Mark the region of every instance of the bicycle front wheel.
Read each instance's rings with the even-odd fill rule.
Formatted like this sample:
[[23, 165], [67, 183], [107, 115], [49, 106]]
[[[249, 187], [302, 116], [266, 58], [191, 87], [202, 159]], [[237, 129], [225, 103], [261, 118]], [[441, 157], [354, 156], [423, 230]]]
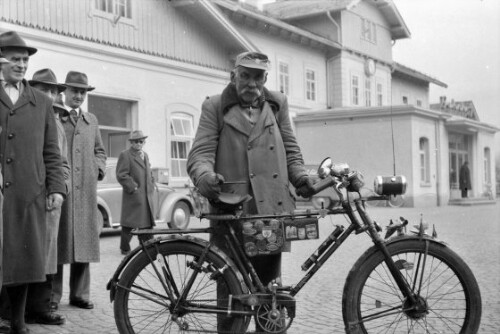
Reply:
[[387, 246], [390, 255], [418, 300], [415, 305], [403, 296], [384, 260], [384, 255], [373, 247], [369, 250], [356, 262], [347, 279], [343, 297], [343, 316], [347, 333], [355, 334], [390, 333], [452, 333], [471, 334], [476, 333], [479, 327], [481, 314], [481, 300], [479, 288], [471, 270], [457, 254], [444, 245], [426, 240], [407, 239], [409, 240], [392, 243]]
[[[145, 252], [138, 253], [125, 268], [118, 282], [114, 305], [115, 320], [120, 334], [159, 333], [176, 333], [193, 332], [197, 333], [218, 332], [244, 333], [247, 325], [246, 317], [228, 312], [228, 307], [232, 310], [244, 310], [244, 306], [235, 301], [231, 301], [231, 295], [238, 295], [242, 293], [241, 282], [232, 268], [227, 265], [223, 258], [213, 251], [209, 251], [202, 263], [197, 263], [205, 248], [195, 243], [179, 241], [172, 241], [149, 246], [148, 251], [154, 261], [153, 265]], [[185, 298], [179, 298], [189, 283], [190, 287]], [[154, 268], [159, 269], [160, 275]]]

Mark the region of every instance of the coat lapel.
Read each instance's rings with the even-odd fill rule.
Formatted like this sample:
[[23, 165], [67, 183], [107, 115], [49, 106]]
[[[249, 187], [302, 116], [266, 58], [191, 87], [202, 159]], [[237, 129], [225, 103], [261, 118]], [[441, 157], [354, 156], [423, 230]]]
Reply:
[[146, 165], [143, 159], [141, 159], [140, 154], [139, 156], [138, 152], [130, 150], [131, 154], [135, 162], [137, 162], [141, 167], [146, 168]]
[[261, 136], [265, 131], [268, 131], [269, 126], [270, 128], [274, 124], [273, 120], [274, 116], [274, 114], [272, 110], [267, 102], [264, 102], [260, 116], [257, 122], [253, 128], [250, 135], [249, 142], [249, 143]]
[[224, 116], [224, 123], [230, 126], [247, 136], [249, 136], [252, 131], [252, 127], [247, 119], [243, 116], [243, 111], [239, 105], [233, 105]]

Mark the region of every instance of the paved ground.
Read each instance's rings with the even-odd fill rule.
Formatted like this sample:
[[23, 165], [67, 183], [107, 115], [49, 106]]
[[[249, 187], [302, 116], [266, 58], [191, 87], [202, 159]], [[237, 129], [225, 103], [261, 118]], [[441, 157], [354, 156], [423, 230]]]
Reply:
[[[495, 205], [488, 205], [468, 207], [449, 206], [440, 208], [419, 209], [403, 208], [399, 209], [383, 208], [375, 208], [370, 211], [375, 219], [380, 225], [385, 226], [390, 218], [406, 217], [412, 223], [418, 223], [422, 212], [424, 221], [436, 226], [439, 238], [447, 242], [471, 267], [480, 285], [483, 303], [483, 314], [480, 333], [493, 334], [500, 333], [500, 255], [500, 201]], [[298, 313], [289, 334], [315, 333], [343, 333], [341, 310], [341, 301], [342, 291], [347, 273], [355, 261], [370, 244], [366, 236], [360, 235], [349, 239], [298, 295]], [[96, 307], [92, 310], [83, 310], [68, 306], [67, 301], [67, 290], [59, 311], [67, 317], [67, 323], [62, 326], [29, 325], [32, 334], [66, 334], [70, 333], [87, 334], [106, 334], [117, 333], [113, 315], [113, 306], [110, 302], [108, 292], [104, 287], [122, 258], [118, 249], [119, 235], [107, 232], [101, 239], [101, 263], [91, 265], [92, 285], [91, 295]], [[302, 263], [319, 244], [314, 241], [295, 242], [292, 252], [284, 256], [284, 284], [298, 283]], [[324, 239], [335, 224], [348, 225], [342, 216], [322, 221], [320, 234]], [[200, 226], [199, 221], [192, 221], [192, 227]]]

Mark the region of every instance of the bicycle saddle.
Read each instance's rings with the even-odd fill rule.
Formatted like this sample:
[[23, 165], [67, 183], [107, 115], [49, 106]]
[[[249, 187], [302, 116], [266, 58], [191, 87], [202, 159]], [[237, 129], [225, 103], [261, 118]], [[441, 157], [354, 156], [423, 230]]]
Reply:
[[211, 201], [212, 206], [216, 207], [225, 211], [233, 211], [239, 208], [244, 203], [252, 199], [252, 196], [247, 194], [243, 195], [231, 193], [221, 192], [216, 200]]

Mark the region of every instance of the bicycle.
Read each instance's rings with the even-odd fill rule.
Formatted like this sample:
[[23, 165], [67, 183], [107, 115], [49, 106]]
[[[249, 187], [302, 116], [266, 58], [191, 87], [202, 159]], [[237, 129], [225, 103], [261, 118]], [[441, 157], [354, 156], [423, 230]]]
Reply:
[[[367, 234], [374, 243], [355, 263], [345, 281], [342, 301], [343, 319], [346, 333], [477, 333], [481, 316], [481, 300], [479, 288], [472, 272], [464, 261], [433, 234], [428, 236], [421, 223], [416, 231], [406, 231], [409, 222], [403, 218], [387, 227], [385, 235], [381, 236], [382, 229], [370, 217], [365, 206], [366, 201], [383, 199], [390, 195], [404, 192], [406, 184], [384, 177], [377, 187], [378, 196], [362, 197], [359, 192], [363, 184], [358, 173], [343, 165], [341, 169], [326, 158], [318, 170], [321, 180], [314, 186], [317, 192], [332, 186], [340, 197], [341, 206], [325, 210], [300, 210], [287, 214], [263, 215], [243, 215], [240, 209], [241, 202], [234, 197], [230, 201], [234, 210], [226, 214], [203, 214], [199, 217], [226, 222], [230, 235], [225, 235], [231, 254], [226, 254], [206, 240], [190, 235], [194, 233], [211, 233], [211, 228], [180, 230], [139, 230], [133, 234], [157, 234], [162, 235], [143, 243], [123, 259], [107, 286], [109, 290], [118, 329], [121, 334], [194, 332], [201, 333], [246, 333], [251, 319], [259, 325], [263, 333], [284, 333], [292, 324], [297, 309], [295, 297], [299, 292], [350, 235]], [[300, 267], [305, 273], [302, 279], [294, 285], [282, 285], [276, 282], [264, 287], [249, 260], [249, 252], [270, 252], [289, 235], [294, 240], [318, 237], [314, 227], [325, 215], [345, 215], [350, 223], [346, 228], [339, 224]], [[241, 224], [247, 233], [243, 237], [261, 236], [266, 239], [266, 247], [248, 247], [235, 232], [235, 224]], [[217, 331], [221, 321], [230, 325], [230, 331]], [[227, 293], [216, 292], [222, 286]], [[353, 198], [352, 193], [358, 193], [359, 197]]]

